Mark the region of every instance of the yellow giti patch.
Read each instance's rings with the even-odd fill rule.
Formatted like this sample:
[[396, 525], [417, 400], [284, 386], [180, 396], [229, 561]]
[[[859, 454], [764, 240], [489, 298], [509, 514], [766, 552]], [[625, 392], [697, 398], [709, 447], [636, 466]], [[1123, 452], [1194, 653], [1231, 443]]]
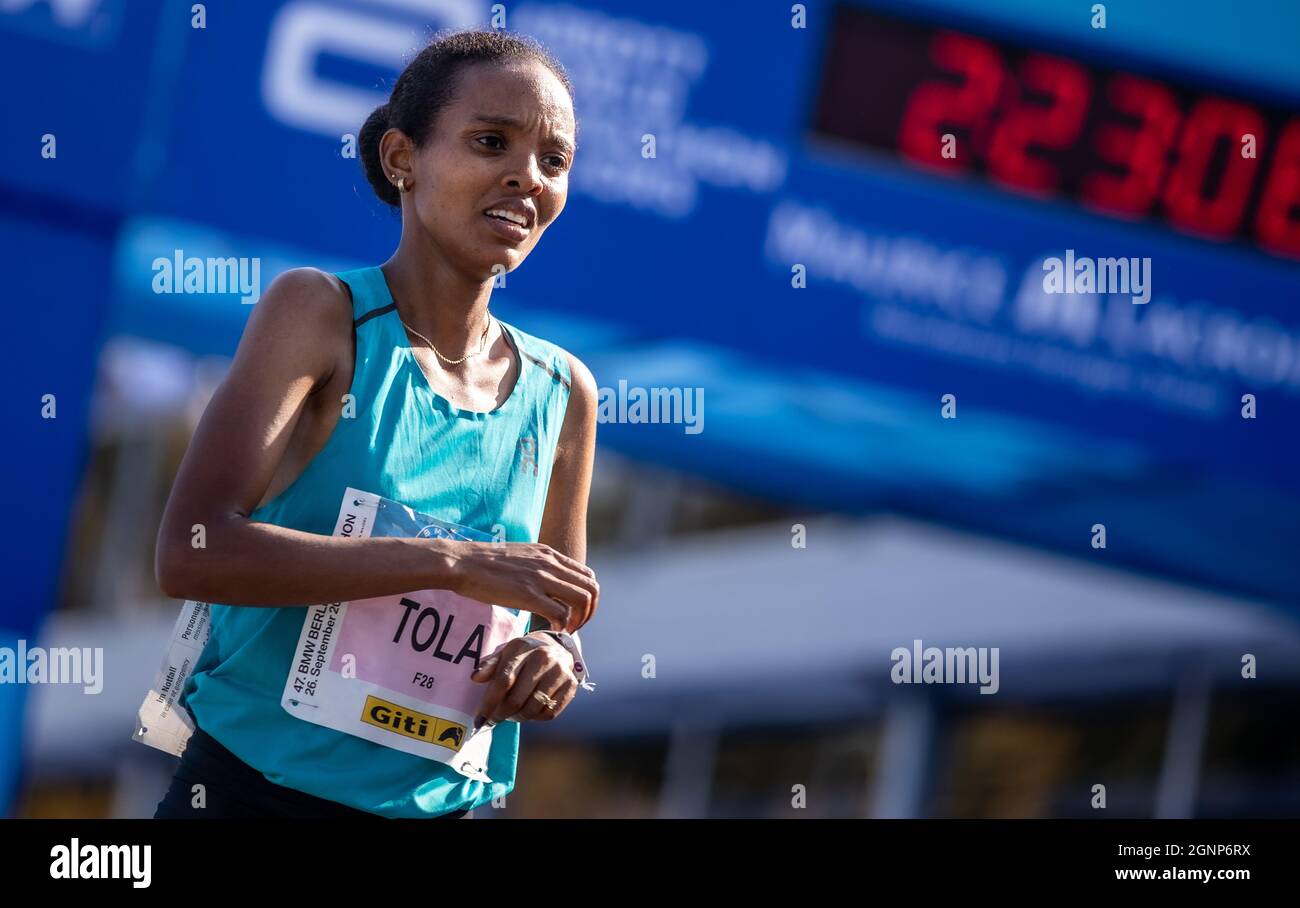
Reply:
[[454, 751], [459, 751], [465, 737], [466, 729], [464, 725], [412, 710], [373, 696], [368, 695], [364, 704], [361, 720], [367, 724], [418, 740], [439, 745]]

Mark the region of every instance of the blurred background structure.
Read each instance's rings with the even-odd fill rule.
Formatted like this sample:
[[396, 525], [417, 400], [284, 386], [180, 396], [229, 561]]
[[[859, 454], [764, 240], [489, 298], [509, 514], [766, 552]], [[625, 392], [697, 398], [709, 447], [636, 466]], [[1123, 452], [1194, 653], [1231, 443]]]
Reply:
[[[517, 789], [493, 816], [1300, 816], [1300, 291], [1300, 6], [1283, 0], [1118, 0], [1097, 11], [1073, 0], [869, 0], [737, 4], [529, 1], [504, 5], [507, 28], [541, 39], [572, 72], [581, 127], [568, 207], [533, 255], [493, 296], [494, 312], [586, 360], [602, 387], [704, 389], [701, 427], [612, 421], [602, 425], [591, 511], [591, 560], [602, 582], [602, 612], [583, 634], [598, 691], [580, 695], [560, 722], [525, 729]], [[13, 816], [150, 816], [175, 762], [129, 738], [180, 603], [161, 598], [153, 579], [153, 541], [179, 459], [252, 309], [235, 294], [155, 293], [153, 260], [176, 256], [257, 258], [263, 286], [289, 266], [341, 269], [386, 260], [400, 224], [372, 195], [349, 148], [364, 118], [432, 28], [489, 26], [492, 5], [464, 0], [276, 0], [196, 4], [157, 0], [13, 0], [0, 5], [0, 252], [11, 303], [7, 357], [18, 392], [3, 464], [27, 505], [10, 526], [13, 586], [0, 614], [0, 645], [103, 647], [105, 688], [0, 684], [0, 812]], [[1151, 259], [1151, 301], [1138, 306], [1127, 293], [1044, 294], [1042, 261], [1066, 254]], [[891, 652], [924, 646], [999, 648], [1000, 687], [893, 684]]]

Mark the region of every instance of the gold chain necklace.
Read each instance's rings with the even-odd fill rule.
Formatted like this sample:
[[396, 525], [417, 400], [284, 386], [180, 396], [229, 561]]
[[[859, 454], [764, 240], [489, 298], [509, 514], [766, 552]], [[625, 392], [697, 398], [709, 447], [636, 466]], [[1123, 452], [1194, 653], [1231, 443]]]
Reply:
[[493, 318], [490, 314], [481, 338], [479, 350], [467, 353], [459, 359], [449, 359], [438, 351], [436, 347], [428, 338], [416, 331], [403, 320], [399, 316], [399, 320], [408, 331], [425, 342], [441, 360], [451, 365], [460, 364], [472, 356], [476, 356], [482, 353], [485, 347], [487, 337]]

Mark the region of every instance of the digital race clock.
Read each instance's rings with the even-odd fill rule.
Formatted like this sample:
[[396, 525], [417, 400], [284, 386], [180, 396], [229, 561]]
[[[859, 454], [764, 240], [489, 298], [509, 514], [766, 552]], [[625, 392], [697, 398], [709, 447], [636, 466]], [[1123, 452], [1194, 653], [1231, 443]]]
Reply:
[[910, 163], [939, 173], [974, 175], [1009, 191], [1044, 199], [1068, 199], [1091, 210], [1122, 219], [1155, 221], [1212, 241], [1240, 240], [1278, 256], [1300, 259], [1300, 118], [1296, 111], [1212, 91], [965, 31], [905, 21], [873, 11], [840, 5], [834, 11], [811, 128], [820, 135], [896, 154]]

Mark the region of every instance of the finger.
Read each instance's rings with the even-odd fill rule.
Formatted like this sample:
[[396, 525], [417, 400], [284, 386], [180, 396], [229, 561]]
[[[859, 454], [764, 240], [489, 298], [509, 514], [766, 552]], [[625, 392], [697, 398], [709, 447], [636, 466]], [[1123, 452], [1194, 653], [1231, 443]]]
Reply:
[[559, 716], [573, 699], [578, 688], [577, 680], [569, 673], [557, 689], [550, 692], [550, 696], [556, 701], [556, 706], [552, 708], [543, 708], [533, 721], [551, 721]]
[[[547, 627], [554, 629], [563, 629], [570, 623], [574, 609], [562, 602], [548, 597], [548, 601], [558, 613], [543, 615], [547, 621]], [[541, 609], [529, 609], [535, 613], [541, 615]]]
[[519, 646], [519, 638], [511, 638], [501, 643], [486, 656], [481, 658], [479, 664], [479, 668], [489, 665], [495, 664], [498, 660], [510, 650]]
[[588, 566], [559, 552], [551, 550], [556, 557], [556, 563], [553, 567], [554, 574], [561, 580], [579, 587], [585, 590], [592, 596], [598, 594], [599, 586], [596, 580], [594, 570]]
[[560, 691], [551, 695], [558, 701], [556, 708], [549, 711], [548, 719], [553, 719], [563, 712], [571, 702], [575, 699], [579, 686], [577, 679], [570, 673], [566, 677]]
[[569, 620], [562, 625], [552, 625], [556, 629], [563, 630], [569, 633], [574, 633], [589, 621], [597, 606], [597, 594], [583, 593], [578, 603], [571, 603], [571, 609], [568, 616]]
[[471, 676], [471, 680], [479, 682], [485, 682], [489, 680], [494, 676], [496, 667], [500, 661], [497, 655], [495, 654], [482, 660]]
[[518, 645], [515, 638], [504, 642], [498, 646], [487, 656], [482, 658], [472, 674], [471, 679], [476, 681], [485, 682], [495, 674], [495, 669], [501, 658], [510, 647]]
[[590, 607], [574, 629], [574, 631], [580, 629], [594, 617], [599, 603], [599, 587], [597, 583], [593, 596], [590, 601]]
[[579, 601], [567, 600], [572, 606], [570, 617], [571, 621], [561, 628], [570, 633], [577, 631], [589, 621], [594, 614], [597, 607], [599, 590], [593, 579], [590, 585], [582, 587], [582, 592], [576, 597]]
[[535, 651], [531, 651], [502, 664], [498, 670], [479, 709], [480, 716], [500, 722], [506, 720], [512, 714], [517, 711], [520, 704], [516, 703], [507, 708], [505, 702], [517, 687], [522, 685], [526, 688], [522, 696], [529, 696], [535, 687], [542, 668], [539, 660], [533, 657]]
[[[516, 721], [526, 721], [543, 719], [553, 710], [545, 705], [535, 694], [541, 692], [557, 701], [557, 710], [559, 706], [559, 698], [555, 695], [564, 688], [567, 672], [563, 665], [554, 665], [543, 673], [534, 688], [519, 700], [519, 705], [510, 718]], [[516, 698], [514, 690], [505, 702], [507, 706]]]
[[576, 679], [567, 671], [561, 668], [555, 676], [549, 675], [538, 684], [537, 689], [555, 701], [555, 706], [548, 706], [535, 696], [529, 695], [528, 700], [521, 710], [512, 717], [517, 722], [549, 722], [562, 712], [573, 698], [573, 693], [577, 688]]
[[510, 720], [517, 720], [518, 715], [523, 711], [537, 689], [538, 680], [536, 675], [522, 675], [517, 678], [493, 713], [488, 717], [497, 722], [502, 722]]
[[598, 607], [600, 594], [600, 587], [594, 576], [589, 580], [588, 587], [590, 593], [589, 606], [582, 618], [574, 628], [575, 631], [590, 621], [595, 614]]
[[533, 708], [541, 705], [534, 695], [536, 691], [542, 689], [535, 683], [525, 683], [522, 678], [512, 689], [498, 710], [506, 715], [504, 720], [515, 721], [526, 721]]
[[[543, 573], [541, 578], [547, 595], [560, 601], [571, 609], [570, 622], [580, 618], [589, 611], [593, 594], [590, 581], [575, 583], [555, 575]], [[569, 621], [562, 625], [567, 631]]]
[[551, 627], [562, 627], [568, 621], [571, 610], [569, 606], [562, 602], [545, 595], [535, 595], [519, 605], [522, 609], [546, 619]]
[[496, 709], [492, 717], [499, 721], [515, 719], [528, 708], [529, 703], [540, 703], [534, 696], [535, 691], [558, 685], [563, 675], [556, 676], [556, 669], [563, 673], [563, 665], [556, 665], [555, 658], [539, 647], [522, 666], [509, 690]]
[[498, 660], [494, 665], [491, 680], [478, 707], [476, 719], [492, 718], [492, 712], [508, 690], [513, 680], [516, 665], [517, 657], [508, 655], [504, 658]]

